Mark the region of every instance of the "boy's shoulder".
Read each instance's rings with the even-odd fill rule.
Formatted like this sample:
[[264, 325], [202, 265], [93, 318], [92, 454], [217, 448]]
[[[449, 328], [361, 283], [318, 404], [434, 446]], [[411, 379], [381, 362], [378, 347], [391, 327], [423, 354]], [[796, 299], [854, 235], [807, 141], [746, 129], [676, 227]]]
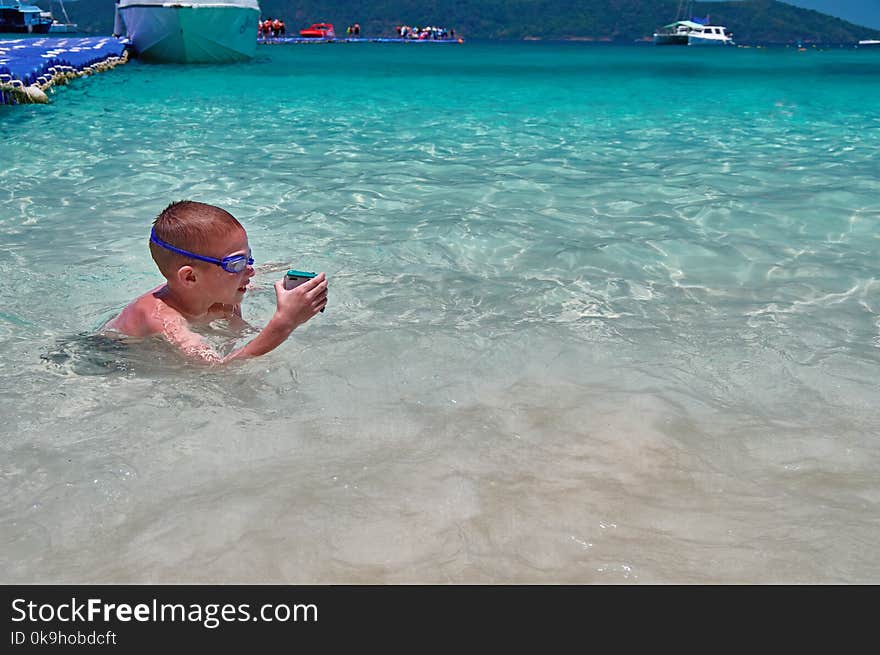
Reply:
[[170, 323], [185, 322], [184, 317], [176, 310], [168, 305], [162, 298], [160, 292], [165, 286], [161, 285], [136, 298], [124, 308], [118, 316], [106, 324], [106, 328], [134, 337], [147, 337], [166, 332]]

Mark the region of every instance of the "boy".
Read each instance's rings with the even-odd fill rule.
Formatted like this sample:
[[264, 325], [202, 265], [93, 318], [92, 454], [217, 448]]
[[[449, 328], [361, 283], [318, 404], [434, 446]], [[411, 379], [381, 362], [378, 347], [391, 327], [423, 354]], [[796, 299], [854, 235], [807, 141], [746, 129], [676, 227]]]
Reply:
[[190, 358], [210, 363], [221, 363], [263, 355], [280, 345], [295, 328], [315, 316], [327, 304], [327, 282], [323, 273], [291, 290], [284, 289], [283, 280], [275, 282], [277, 309], [269, 323], [252, 341], [225, 357], [219, 355], [189, 326], [225, 318], [235, 325], [243, 326], [240, 305], [254, 269], [246, 232], [239, 222], [225, 210], [199, 202], [181, 201], [172, 203], [156, 217], [150, 237], [150, 252], [166, 282], [134, 300], [115, 318], [106, 324], [105, 328], [134, 338], [160, 335]]

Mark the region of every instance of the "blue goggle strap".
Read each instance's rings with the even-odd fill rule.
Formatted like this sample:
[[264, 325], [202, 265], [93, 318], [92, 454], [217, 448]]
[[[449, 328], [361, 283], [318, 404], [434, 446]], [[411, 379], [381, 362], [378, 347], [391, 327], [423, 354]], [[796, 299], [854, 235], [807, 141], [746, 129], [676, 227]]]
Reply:
[[222, 260], [203, 256], [175, 247], [159, 238], [155, 233], [154, 227], [151, 231], [150, 240], [161, 247], [178, 254], [209, 263], [221, 266], [225, 271], [232, 272], [227, 267], [228, 264], [246, 259], [247, 265], [251, 265], [255, 262], [252, 257], [246, 257], [243, 255], [236, 255], [224, 258]]

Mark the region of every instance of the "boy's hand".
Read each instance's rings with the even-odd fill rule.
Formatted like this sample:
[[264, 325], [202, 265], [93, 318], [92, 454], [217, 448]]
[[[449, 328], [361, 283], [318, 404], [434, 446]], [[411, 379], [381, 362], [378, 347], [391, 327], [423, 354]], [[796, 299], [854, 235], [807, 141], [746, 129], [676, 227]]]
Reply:
[[283, 278], [275, 283], [277, 313], [294, 328], [304, 323], [313, 317], [324, 308], [327, 303], [327, 293], [328, 285], [324, 272], [292, 289], [285, 289]]
[[271, 351], [287, 339], [293, 330], [316, 315], [327, 304], [327, 281], [322, 273], [292, 289], [285, 289], [283, 279], [275, 282], [277, 308], [274, 316], [258, 335], [242, 348], [228, 355], [222, 360], [224, 363], [236, 359], [243, 359], [259, 356]]

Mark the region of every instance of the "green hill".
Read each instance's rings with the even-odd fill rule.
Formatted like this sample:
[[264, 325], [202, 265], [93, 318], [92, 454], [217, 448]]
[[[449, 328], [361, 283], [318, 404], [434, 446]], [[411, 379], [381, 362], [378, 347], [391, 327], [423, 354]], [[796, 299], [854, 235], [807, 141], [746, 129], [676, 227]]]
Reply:
[[[572, 39], [629, 42], [651, 36], [656, 27], [671, 22], [675, 17], [679, 0], [259, 0], [263, 15], [285, 19], [290, 34], [314, 22], [333, 22], [341, 36], [349, 24], [360, 23], [362, 36], [391, 36], [396, 25], [436, 25], [455, 29], [457, 34], [472, 39]], [[735, 0], [726, 2], [696, 2], [693, 14], [699, 16], [710, 15], [713, 23], [726, 25], [740, 43], [793, 43], [798, 41], [835, 44], [880, 37], [880, 31], [855, 25], [816, 11], [798, 8], [775, 0]], [[108, 34], [113, 30], [114, 0], [80, 0], [66, 6], [71, 18], [88, 32]], [[37, 0], [44, 8], [48, 8], [48, 0]]]

